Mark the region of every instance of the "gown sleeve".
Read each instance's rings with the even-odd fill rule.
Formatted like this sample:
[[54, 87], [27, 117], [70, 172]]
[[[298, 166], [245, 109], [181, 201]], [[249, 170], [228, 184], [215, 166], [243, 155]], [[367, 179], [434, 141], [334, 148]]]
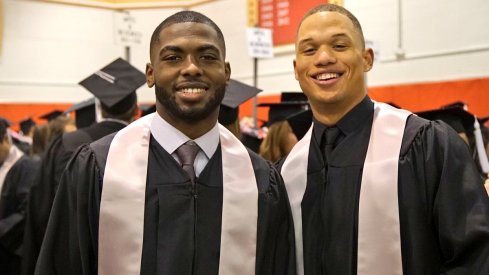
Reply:
[[[279, 173], [271, 163], [267, 161], [263, 161], [262, 166], [264, 171], [266, 171], [267, 181], [262, 181], [259, 179], [260, 171], [254, 171], [258, 175], [259, 201], [259, 211], [257, 251], [257, 274], [264, 275], [291, 275], [296, 274], [295, 255], [295, 239], [292, 216], [287, 194], [282, 178]], [[266, 185], [261, 184], [263, 182], [270, 183]]]
[[[431, 234], [439, 250], [424, 256], [424, 260], [420, 258], [411, 258], [411, 263], [405, 265], [416, 268], [420, 261], [424, 261], [433, 255], [440, 255], [442, 264], [439, 268], [440, 274], [487, 274], [489, 270], [489, 198], [484, 190], [483, 181], [478, 172], [467, 146], [450, 127], [445, 124], [436, 122], [429, 122], [418, 134], [405, 154], [401, 154], [400, 163], [400, 182], [406, 183], [400, 187], [400, 196], [407, 202], [409, 198], [418, 197], [422, 198], [417, 205], [406, 205], [400, 207], [401, 215], [405, 214], [411, 217], [415, 217], [414, 211], [426, 213], [426, 223], [431, 225], [432, 232], [423, 235]], [[417, 234], [415, 227], [421, 228], [426, 226], [412, 226], [409, 232], [403, 232], [404, 236]], [[413, 239], [410, 245], [417, 241], [423, 242], [422, 238]], [[419, 243], [419, 248], [425, 244]]]
[[77, 151], [69, 162], [61, 177], [58, 190], [55, 197], [44, 240], [40, 252], [35, 274], [42, 275], [69, 274], [73, 275], [82, 274], [96, 274], [97, 266], [96, 258], [98, 231], [98, 214], [100, 195], [100, 173], [93, 150], [87, 145], [83, 145]]

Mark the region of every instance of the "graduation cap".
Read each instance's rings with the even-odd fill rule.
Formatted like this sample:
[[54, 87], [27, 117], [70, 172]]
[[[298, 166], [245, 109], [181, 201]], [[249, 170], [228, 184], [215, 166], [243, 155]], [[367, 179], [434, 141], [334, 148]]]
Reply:
[[462, 108], [458, 107], [450, 107], [448, 108], [440, 109], [421, 112], [418, 112], [417, 115], [423, 118], [430, 120], [440, 120], [446, 123], [452, 127], [458, 133], [465, 133], [471, 135], [474, 129], [474, 125], [475, 119], [473, 115]]
[[297, 102], [293, 101], [293, 102], [269, 103], [262, 103], [258, 104], [258, 107], [269, 107], [268, 120], [264, 125], [268, 127], [274, 123], [285, 120], [291, 116], [301, 112], [307, 109], [308, 103], [306, 102]]
[[59, 116], [63, 114], [63, 112], [59, 110], [54, 110], [52, 111], [47, 113], [39, 117], [40, 118], [48, 121], [48, 122], [53, 120]]
[[31, 128], [37, 124], [31, 119], [33, 118], [28, 118], [19, 122], [20, 127], [21, 131], [24, 135], [28, 134]]
[[96, 110], [95, 99], [93, 96], [92, 98], [73, 104], [70, 108], [65, 111], [65, 113], [75, 112], [75, 122], [78, 129], [87, 127], [91, 125], [96, 122]]
[[287, 120], [293, 131], [298, 140], [302, 139], [312, 125], [313, 117], [312, 111], [309, 109], [300, 112], [288, 117]]
[[111, 114], [116, 115], [121, 114], [127, 111], [136, 103], [137, 99], [135, 91], [146, 82], [145, 75], [126, 61], [120, 58], [119, 58], [114, 61], [80, 82], [79, 84], [85, 88], [100, 100], [102, 107]]
[[282, 92], [281, 95], [281, 102], [306, 102], [309, 100], [303, 92]]
[[229, 83], [226, 89], [225, 95], [221, 103], [218, 120], [222, 125], [228, 125], [234, 122], [238, 118], [239, 110], [239, 105], [240, 105], [249, 99], [257, 95], [262, 90], [238, 81], [236, 80], [230, 79]]

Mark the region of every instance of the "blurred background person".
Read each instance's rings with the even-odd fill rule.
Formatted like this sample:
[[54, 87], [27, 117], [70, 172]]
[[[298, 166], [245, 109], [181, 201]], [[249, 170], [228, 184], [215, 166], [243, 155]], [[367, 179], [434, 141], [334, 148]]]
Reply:
[[[91, 142], [122, 129], [135, 119], [138, 113], [136, 89], [146, 82], [145, 75], [126, 61], [118, 58], [100, 70], [78, 83], [88, 90], [100, 103], [102, 120], [97, 123], [93, 123], [93, 114], [96, 108], [89, 107], [89, 112], [77, 112], [78, 124], [90, 126], [57, 136], [50, 144], [42, 160], [40, 169], [30, 193], [28, 203], [26, 227], [24, 238], [24, 245], [22, 269], [22, 274], [33, 274], [49, 218], [52, 205], [58, 186], [61, 175], [72, 154], [80, 145]], [[78, 110], [85, 108], [74, 108]]]

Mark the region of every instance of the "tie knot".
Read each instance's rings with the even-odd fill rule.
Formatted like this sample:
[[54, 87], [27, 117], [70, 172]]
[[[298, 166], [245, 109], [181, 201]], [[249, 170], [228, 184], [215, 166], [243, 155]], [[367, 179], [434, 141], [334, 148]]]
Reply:
[[191, 165], [193, 166], [194, 161], [200, 149], [200, 148], [194, 141], [190, 140], [180, 146], [177, 150], [176, 153], [181, 162], [182, 165]]
[[323, 140], [324, 138], [324, 144], [327, 145], [333, 145], [335, 142], [337, 138], [340, 133], [340, 129], [336, 127], [329, 127], [325, 130]]

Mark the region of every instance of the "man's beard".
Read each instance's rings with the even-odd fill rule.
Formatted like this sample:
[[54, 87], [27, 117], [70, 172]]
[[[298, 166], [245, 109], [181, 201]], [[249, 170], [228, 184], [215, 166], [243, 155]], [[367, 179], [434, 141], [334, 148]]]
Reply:
[[219, 87], [216, 89], [214, 94], [205, 105], [204, 107], [200, 108], [194, 108], [182, 109], [177, 103], [175, 99], [175, 94], [167, 91], [155, 85], [155, 92], [156, 98], [163, 106], [168, 114], [176, 119], [182, 120], [188, 123], [193, 124], [197, 123], [211, 115], [221, 103], [224, 97], [226, 86]]

